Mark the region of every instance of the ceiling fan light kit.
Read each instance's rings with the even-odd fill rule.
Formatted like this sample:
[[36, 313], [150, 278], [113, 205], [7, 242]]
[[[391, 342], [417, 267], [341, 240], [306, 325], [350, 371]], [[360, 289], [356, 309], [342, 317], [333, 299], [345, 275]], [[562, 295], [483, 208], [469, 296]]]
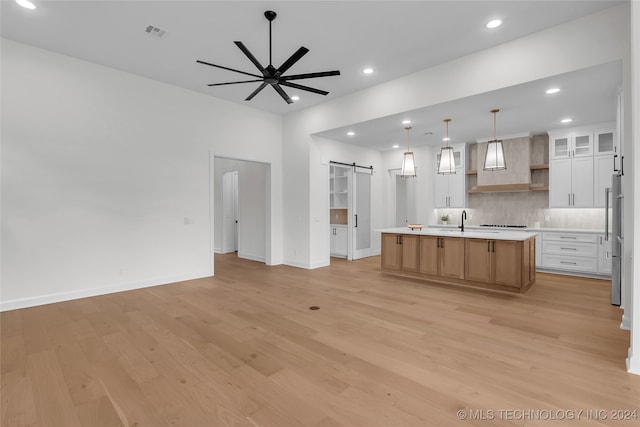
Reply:
[[285, 61], [280, 67], [276, 68], [272, 65], [272, 23], [278, 15], [273, 11], [267, 11], [263, 14], [269, 22], [269, 65], [265, 68], [246, 47], [241, 41], [233, 41], [236, 45], [254, 65], [258, 69], [262, 75], [247, 72], [199, 60], [195, 61], [198, 63], [254, 77], [256, 79], [230, 82], [209, 84], [210, 87], [215, 86], [232, 85], [236, 84], [260, 82], [261, 83], [245, 100], [250, 101], [267, 86], [271, 86], [289, 105], [294, 102], [288, 94], [283, 90], [282, 86], [310, 92], [326, 96], [330, 92], [291, 82], [291, 80], [297, 80], [341, 75], [339, 70], [331, 71], [298, 74], [285, 76], [283, 75], [310, 50], [302, 46]]

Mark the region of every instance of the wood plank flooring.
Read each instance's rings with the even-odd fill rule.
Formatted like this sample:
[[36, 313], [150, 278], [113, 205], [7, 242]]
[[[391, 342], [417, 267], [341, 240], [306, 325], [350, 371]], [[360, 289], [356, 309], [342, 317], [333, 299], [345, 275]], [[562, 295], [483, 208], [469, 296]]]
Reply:
[[[640, 378], [623, 370], [630, 335], [619, 328], [621, 311], [609, 304], [609, 284], [604, 281], [538, 273], [538, 282], [523, 296], [468, 288], [433, 284], [382, 274], [379, 256], [352, 262], [332, 258], [332, 266], [311, 271], [283, 266], [270, 267], [230, 255], [216, 256], [216, 277], [1, 313], [1, 426], [15, 426], [185, 426], [318, 427], [341, 426], [373, 427], [414, 426], [635, 426], [640, 424]], [[627, 420], [614, 420], [615, 414], [627, 416]]]

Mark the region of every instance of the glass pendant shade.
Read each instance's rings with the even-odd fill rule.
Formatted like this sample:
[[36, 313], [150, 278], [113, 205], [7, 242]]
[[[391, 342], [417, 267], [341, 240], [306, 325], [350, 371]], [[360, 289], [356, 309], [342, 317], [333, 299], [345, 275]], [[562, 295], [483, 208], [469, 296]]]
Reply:
[[448, 144], [446, 146], [441, 148], [440, 159], [437, 172], [439, 174], [445, 175], [456, 174], [456, 168], [453, 147], [450, 147], [449, 144], [450, 139], [448, 133], [448, 126], [452, 119], [446, 119], [442, 121], [446, 124], [446, 135], [445, 140]]
[[407, 150], [404, 154], [403, 159], [401, 173], [401, 177], [405, 178], [408, 177], [416, 177], [416, 169], [413, 152], [410, 151], [410, 133], [411, 127], [404, 127], [407, 132]]
[[454, 174], [456, 173], [454, 154], [453, 147], [447, 146], [441, 148], [440, 160], [437, 173], [445, 175]]
[[487, 149], [484, 166], [484, 170], [490, 171], [505, 170], [506, 166], [502, 141], [497, 140], [493, 140], [488, 142]]
[[414, 159], [413, 152], [405, 152], [404, 154], [401, 173], [401, 177], [416, 177], [416, 171]]
[[506, 162], [504, 154], [503, 144], [501, 140], [497, 140], [496, 133], [496, 114], [500, 109], [495, 109], [490, 111], [494, 116], [494, 139], [488, 142], [484, 165], [483, 169], [486, 171], [491, 171], [506, 170]]

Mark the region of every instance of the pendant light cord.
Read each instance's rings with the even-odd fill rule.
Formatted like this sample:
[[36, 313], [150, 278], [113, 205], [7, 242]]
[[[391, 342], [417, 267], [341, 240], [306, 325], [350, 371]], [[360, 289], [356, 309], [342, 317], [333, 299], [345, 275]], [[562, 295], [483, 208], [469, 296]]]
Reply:
[[494, 114], [494, 141], [497, 141], [496, 130], [496, 122], [497, 112], [501, 111], [499, 109], [495, 109], [490, 111]]
[[407, 130], [407, 152], [410, 152], [410, 132], [412, 128], [413, 127], [405, 127], [405, 130]]
[[443, 120], [445, 122], [446, 126], [446, 146], [449, 147], [449, 141], [450, 141], [448, 133], [448, 128], [449, 122], [453, 119], [448, 118]]

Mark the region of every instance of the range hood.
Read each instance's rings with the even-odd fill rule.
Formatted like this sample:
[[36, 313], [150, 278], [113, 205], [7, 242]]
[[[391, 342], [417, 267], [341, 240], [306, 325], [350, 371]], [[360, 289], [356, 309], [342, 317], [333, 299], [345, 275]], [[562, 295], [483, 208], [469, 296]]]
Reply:
[[531, 184], [531, 175], [530, 171], [531, 149], [532, 137], [530, 135], [502, 138], [505, 158], [507, 170], [487, 171], [482, 169], [487, 150], [488, 140], [478, 140], [476, 153], [477, 157], [475, 165], [479, 165], [477, 172], [477, 191], [529, 191]]

